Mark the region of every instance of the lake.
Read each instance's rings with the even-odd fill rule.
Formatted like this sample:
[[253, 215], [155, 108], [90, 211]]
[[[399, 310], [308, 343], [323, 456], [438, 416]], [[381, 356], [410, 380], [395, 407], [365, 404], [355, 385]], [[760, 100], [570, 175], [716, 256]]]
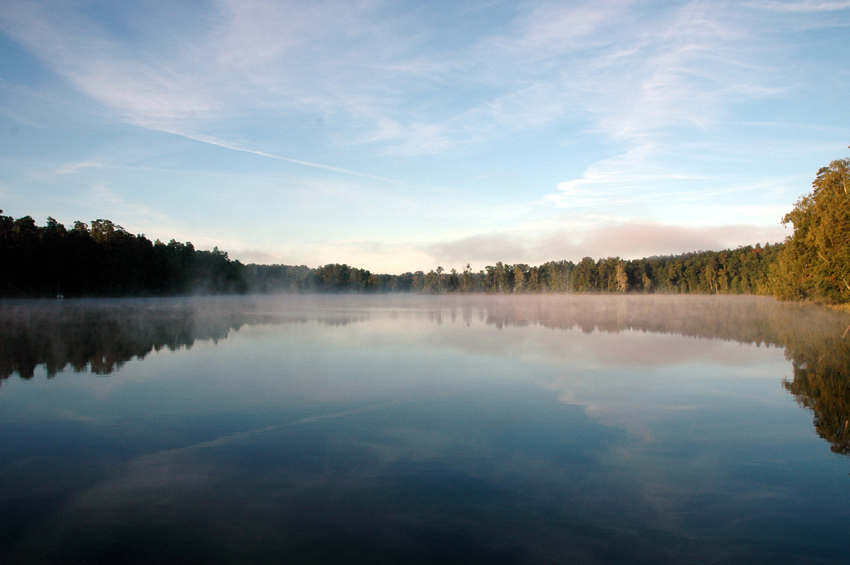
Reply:
[[0, 309], [0, 563], [442, 563], [837, 563], [850, 561], [850, 315], [756, 297], [660, 296], [490, 296], [350, 295], [75, 301], [5, 301]]

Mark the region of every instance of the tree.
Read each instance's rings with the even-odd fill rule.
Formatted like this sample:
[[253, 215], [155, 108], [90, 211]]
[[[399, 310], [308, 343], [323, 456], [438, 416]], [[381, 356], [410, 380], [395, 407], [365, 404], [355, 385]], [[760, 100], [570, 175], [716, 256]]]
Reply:
[[526, 274], [529, 270], [529, 266], [522, 264], [516, 264], [513, 269], [513, 277], [514, 281], [513, 290], [516, 293], [522, 293], [527, 291], [527, 276]]
[[439, 273], [432, 270], [424, 275], [424, 282], [422, 290], [423, 292], [433, 294], [440, 292], [440, 274], [442, 271], [442, 267], [438, 267]]
[[475, 288], [474, 276], [471, 270], [471, 266], [468, 262], [465, 268], [464, 268], [462, 276], [461, 289], [462, 292], [473, 292]]
[[786, 243], [771, 270], [771, 281], [775, 295], [781, 300], [797, 300], [804, 299], [833, 304], [850, 302], [850, 173], [850, 158], [831, 162], [830, 166], [820, 169], [814, 182], [812, 193], [800, 198], [792, 211], [784, 217], [783, 224], [793, 223], [794, 234], [786, 239]]
[[629, 288], [629, 278], [626, 269], [626, 262], [622, 260], [618, 260], [616, 270], [616, 276], [617, 292], [626, 292]]
[[598, 290], [598, 272], [596, 262], [589, 256], [583, 258], [574, 268], [571, 273], [571, 287], [574, 292], [586, 292]]

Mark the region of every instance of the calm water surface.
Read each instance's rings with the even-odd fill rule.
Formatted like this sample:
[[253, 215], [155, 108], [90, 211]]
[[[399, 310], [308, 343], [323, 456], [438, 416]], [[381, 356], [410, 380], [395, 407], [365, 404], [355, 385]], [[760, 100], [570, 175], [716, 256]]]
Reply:
[[0, 563], [104, 563], [127, 562], [255, 563], [260, 562], [679, 563], [777, 562], [834, 563], [850, 561], [850, 318], [846, 314], [746, 297], [547, 296], [543, 297], [286, 297], [0, 303]]

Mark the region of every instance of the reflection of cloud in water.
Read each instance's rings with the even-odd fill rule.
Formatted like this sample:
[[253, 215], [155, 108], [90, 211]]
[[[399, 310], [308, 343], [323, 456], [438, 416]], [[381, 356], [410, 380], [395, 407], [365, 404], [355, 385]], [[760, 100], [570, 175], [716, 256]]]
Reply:
[[[808, 380], [787, 386], [803, 404], [816, 410], [816, 424], [824, 437], [839, 438], [843, 414], [817, 415], [828, 398], [816, 402], [805, 400], [823, 388], [810, 372], [816, 366], [822, 375], [847, 364], [846, 345], [840, 334], [847, 328], [846, 317], [813, 307], [778, 303], [771, 299], [736, 296], [605, 296], [595, 295], [535, 296], [308, 295], [302, 296], [200, 298], [196, 299], [8, 302], [0, 305], [0, 377], [16, 372], [29, 378], [38, 364], [51, 376], [69, 364], [76, 370], [107, 374], [134, 358], [143, 359], [153, 351], [188, 349], [199, 340], [219, 345], [203, 349], [207, 382], [217, 382], [233, 405], [247, 405], [264, 393], [268, 402], [370, 402], [406, 391], [448, 391], [470, 380], [530, 380], [556, 392], [561, 401], [584, 406], [589, 415], [613, 425], [621, 425], [648, 439], [659, 432], [640, 427], [651, 414], [660, 418], [657, 407], [686, 411], [698, 405], [690, 392], [712, 379], [723, 379], [723, 366], [734, 367], [738, 378], [779, 379], [791, 373], [777, 346], [793, 360], [795, 377], [805, 369]], [[241, 376], [239, 366], [222, 353], [234, 339], [253, 356], [252, 375]], [[829, 355], [815, 354], [826, 343], [835, 343]], [[101, 386], [98, 394], [117, 395]], [[708, 365], [715, 374], [704, 374]]]
[[[572, 335], [572, 342], [564, 348], [569, 351], [555, 351], [555, 360], [564, 362], [564, 369], [548, 386], [559, 393], [559, 398], [566, 403], [585, 405], [589, 414], [615, 412], [607, 416], [615, 421], [628, 416], [623, 412], [628, 404], [637, 403], [643, 409], [653, 408], [661, 404], [671, 410], [669, 396], [656, 401], [648, 393], [655, 389], [686, 391], [690, 388], [702, 386], [701, 382], [722, 380], [724, 367], [733, 370], [736, 379], [752, 378], [777, 380], [787, 373], [788, 365], [780, 349], [765, 350], [728, 341], [697, 339], [672, 335], [658, 335], [630, 331], [614, 335], [597, 333]], [[681, 405], [676, 409], [688, 409], [688, 405]], [[610, 406], [608, 410], [603, 409], [602, 402]]]
[[[93, 398], [76, 406], [78, 415], [108, 414], [84, 429], [106, 430], [124, 452], [104, 454], [85, 467], [91, 480], [58, 503], [59, 509], [33, 527], [29, 543], [46, 562], [59, 559], [81, 533], [103, 545], [135, 536], [136, 551], [152, 545], [180, 552], [212, 548], [206, 559], [252, 562], [251, 547], [323, 547], [329, 531], [343, 541], [374, 544], [357, 551], [411, 546], [436, 547], [453, 534], [480, 556], [494, 554], [507, 562], [605, 559], [611, 547], [644, 548], [649, 562], [663, 562], [671, 546], [684, 561], [698, 562], [712, 544], [739, 540], [738, 523], [763, 524], [757, 512], [784, 518], [801, 496], [763, 471], [779, 461], [786, 467], [812, 434], [783, 437], [784, 424], [797, 410], [778, 380], [794, 371], [789, 387], [795, 398], [814, 399], [826, 422], [821, 393], [847, 358], [840, 340], [846, 318], [819, 310], [743, 297], [509, 297], [339, 296], [106, 302], [92, 308], [66, 309], [54, 322], [36, 308], [0, 319], [49, 366], [88, 359], [74, 356], [79, 340], [62, 338], [62, 327], [91, 328], [87, 343], [103, 346], [109, 359], [144, 357], [144, 362], [127, 362], [120, 375], [106, 379], [13, 380], [0, 389], [0, 402], [28, 390], [44, 406], [62, 386]], [[840, 445], [841, 439], [825, 422], [823, 436]], [[16, 366], [33, 366], [34, 356]]]

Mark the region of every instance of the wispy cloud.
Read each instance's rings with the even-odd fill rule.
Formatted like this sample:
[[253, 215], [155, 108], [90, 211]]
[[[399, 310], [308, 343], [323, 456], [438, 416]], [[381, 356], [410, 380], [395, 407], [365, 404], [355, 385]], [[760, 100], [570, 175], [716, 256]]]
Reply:
[[577, 208], [585, 208], [610, 203], [614, 200], [628, 199], [636, 194], [638, 189], [653, 184], [657, 187], [667, 181], [697, 180], [697, 176], [667, 171], [653, 161], [652, 154], [659, 149], [652, 144], [644, 144], [635, 147], [623, 154], [594, 163], [580, 178], [558, 183], [558, 192], [545, 198], [560, 207]]
[[193, 73], [181, 73], [172, 60], [165, 59], [147, 60], [140, 54], [109, 35], [96, 23], [61, 4], [41, 4], [33, 2], [10, 0], [0, 14], [0, 29], [23, 44], [82, 92], [104, 105], [128, 113], [159, 116], [177, 116], [215, 109], [216, 103], [205, 94]]
[[88, 169], [98, 169], [103, 168], [103, 164], [95, 161], [83, 161], [85, 162], [69, 163], [64, 165], [54, 171], [54, 175], [67, 175], [76, 173]]
[[[486, 143], [491, 137], [574, 119], [588, 120], [603, 132], [622, 140], [638, 139], [672, 126], [708, 127], [722, 115], [730, 101], [769, 95], [779, 88], [756, 54], [744, 48], [753, 37], [743, 18], [731, 6], [686, 3], [652, 7], [620, 2], [542, 3], [516, 18], [501, 34], [482, 34], [450, 50], [439, 49], [429, 41], [435, 30], [418, 28], [405, 14], [391, 16], [375, 2], [272, 3], [264, 0], [220, 1], [207, 13], [176, 14], [185, 19], [159, 26], [156, 33], [135, 27], [136, 45], [120, 38], [108, 28], [61, 3], [49, 6], [23, 0], [10, 0], [0, 14], [2, 30], [29, 48], [91, 98], [129, 118], [141, 121], [166, 120], [179, 127], [182, 120], [219, 120], [262, 112], [284, 116], [310, 111], [345, 125], [334, 137], [342, 143], [382, 143], [389, 152], [433, 155], [463, 145]], [[767, 3], [771, 6], [824, 7], [825, 3]]]
[[[372, 130], [388, 119], [400, 123], [399, 136], [418, 130], [460, 141], [481, 123], [511, 124], [517, 127], [532, 127], [564, 115], [565, 89], [577, 70], [582, 81], [604, 78], [605, 65], [641, 61], [647, 53], [634, 43], [641, 40], [634, 26], [622, 27], [629, 15], [620, 3], [587, 4], [569, 8], [545, 5], [520, 20], [513, 34], [483, 38], [469, 47], [445, 54], [427, 53], [428, 65], [412, 64], [423, 59], [421, 52], [408, 52], [413, 40], [404, 38], [410, 27], [403, 20], [380, 16], [373, 3], [291, 3], [284, 6], [261, 1], [219, 2], [217, 11], [198, 19], [207, 26], [182, 22], [180, 39], [167, 33], [143, 38], [142, 48], [131, 48], [99, 24], [59, 5], [51, 6], [12, 0], [2, 14], [3, 30], [26, 45], [92, 98], [127, 115], [142, 118], [194, 118], [245, 112], [246, 105], [278, 112], [305, 110], [343, 116]], [[495, 93], [472, 97], [473, 103], [446, 120], [444, 111], [438, 120], [418, 103], [411, 107], [410, 94], [430, 92], [443, 95], [458, 83]], [[599, 43], [598, 30], [620, 28], [614, 38], [634, 45], [624, 48]], [[424, 152], [445, 144], [422, 143]], [[405, 118], [419, 114], [428, 121]]]
[[760, 8], [784, 12], [829, 12], [850, 9], [850, 2], [846, 1], [828, 1], [804, 0], [802, 1], [766, 1], [749, 3], [749, 5]]
[[[213, 12], [198, 14], [177, 12], [175, 21], [163, 18], [150, 33], [144, 27], [145, 19], [135, 19], [136, 45], [113, 33], [103, 22], [97, 22], [64, 4], [45, 5], [21, 0], [11, 0], [0, 13], [1, 29], [24, 45], [93, 99], [128, 116], [171, 119], [233, 116], [255, 108], [285, 113], [294, 109], [334, 112], [362, 103], [364, 92], [376, 90], [365, 80], [352, 80], [365, 65], [364, 48], [345, 49], [349, 43], [355, 44], [368, 30], [375, 31], [379, 26], [371, 25], [369, 3], [290, 3], [284, 6], [263, 1], [217, 2]], [[373, 64], [381, 59], [375, 49], [371, 52]]]

